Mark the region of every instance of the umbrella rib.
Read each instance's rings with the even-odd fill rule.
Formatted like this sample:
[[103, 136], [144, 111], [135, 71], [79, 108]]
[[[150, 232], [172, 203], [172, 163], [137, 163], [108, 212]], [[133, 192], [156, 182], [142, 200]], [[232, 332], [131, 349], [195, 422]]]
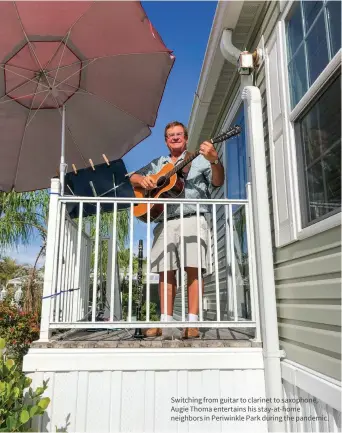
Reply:
[[[16, 166], [15, 175], [13, 183], [14, 186], [16, 183], [20, 161], [22, 150], [26, 133], [27, 129], [27, 126], [32, 109], [35, 97], [33, 97], [32, 100], [31, 104], [26, 120], [22, 138], [20, 146], [19, 153]], [[37, 82], [36, 90], [37, 90], [39, 83]]]
[[[50, 92], [47, 92], [47, 94], [43, 100], [40, 104], [38, 108], [36, 109], [34, 114], [33, 115], [27, 122], [25, 128], [26, 129], [32, 121], [41, 107], [44, 103], [48, 96], [49, 96]], [[39, 93], [34, 94], [36, 95]]]
[[6, 64], [1, 64], [0, 66], [6, 66], [4, 65], [14, 67], [20, 69], [34, 73], [37, 72], [31, 69], [16, 65], [12, 64], [8, 62], [4, 63]]
[[[27, 82], [22, 83], [10, 90], [12, 92], [19, 89], [27, 84], [28, 81], [25, 81]], [[8, 94], [7, 92], [4, 96], [0, 97], [0, 102], [1, 104], [1, 100], [7, 96]], [[28, 96], [30, 95], [25, 95]]]
[[61, 63], [65, 50], [67, 41], [68, 41], [70, 35], [70, 31], [67, 36], [66, 42], [64, 44], [63, 50], [61, 55], [60, 58], [58, 66], [56, 72], [53, 82], [52, 87], [54, 86], [56, 79], [57, 76], [60, 69], [59, 70]]
[[[46, 69], [50, 64], [52, 60], [53, 60], [57, 53], [61, 45], [66, 37], [69, 38], [70, 33], [72, 29], [87, 12], [91, 9], [95, 2], [96, 1], [94, 1], [85, 12], [76, 19], [76, 20], [70, 27], [61, 40], [59, 45], [54, 53], [48, 62], [46, 66]], [[66, 46], [66, 43], [65, 44]]]
[[[27, 80], [24, 84], [26, 84], [28, 82], [32, 82], [36, 84], [37, 82], [37, 80], [31, 79], [24, 76], [15, 72], [10, 70], [6, 70], [4, 66], [2, 65], [0, 65], [0, 69], [1, 68], [4, 70]], [[40, 84], [42, 85], [48, 89], [49, 89], [49, 86], [46, 85], [42, 83]]]
[[82, 66], [80, 70], [78, 70], [62, 81], [55, 87], [57, 87], [62, 84], [66, 81], [68, 80], [75, 75], [78, 74], [85, 68], [90, 64], [94, 62], [95, 62], [96, 59], [93, 59], [89, 61], [86, 65]]
[[[49, 92], [48, 90], [44, 90], [42, 91], [33, 93], [17, 97], [9, 97], [8, 94], [4, 95], [1, 99], [0, 97], [0, 104], [3, 104], [15, 101], [29, 97], [37, 95], [45, 92]], [[6, 100], [1, 100], [2, 98], [6, 98], [5, 97], [11, 98]]]
[[47, 82], [50, 85], [45, 72], [38, 58], [28, 37], [22, 22], [17, 6], [15, 0], [14, 2], [14, 6], [16, 10], [17, 15], [21, 28], [29, 47], [39, 67], [41, 72], [43, 73]]

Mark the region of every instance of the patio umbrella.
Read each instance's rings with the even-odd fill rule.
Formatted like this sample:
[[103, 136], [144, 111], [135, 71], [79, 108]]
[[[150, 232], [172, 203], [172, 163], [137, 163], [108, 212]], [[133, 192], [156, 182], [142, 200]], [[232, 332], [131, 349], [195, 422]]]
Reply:
[[9, 2], [3, 1], [0, 5], [0, 191], [26, 191], [46, 188], [59, 169], [63, 183], [65, 171], [71, 171], [72, 163], [79, 169], [91, 166], [89, 160], [95, 165], [103, 162], [102, 153], [110, 160], [117, 160], [150, 134], [150, 127], [154, 126], [160, 102], [174, 59], [147, 17], [140, 3], [128, 1], [95, 1], [91, 2], [75, 1], [52, 1]]

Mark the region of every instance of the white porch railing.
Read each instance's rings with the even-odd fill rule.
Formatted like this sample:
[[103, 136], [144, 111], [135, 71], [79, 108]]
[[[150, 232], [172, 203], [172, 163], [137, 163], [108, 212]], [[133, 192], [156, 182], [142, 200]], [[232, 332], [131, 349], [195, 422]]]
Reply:
[[[183, 215], [185, 203], [195, 205], [197, 210], [197, 254], [199, 264], [201, 260], [199, 212], [201, 203], [211, 207], [211, 223], [208, 247], [208, 259], [212, 261], [211, 278], [215, 287], [211, 294], [211, 320], [206, 320], [203, 313], [203, 300], [201, 284], [201, 270], [198, 271], [199, 282], [199, 320], [195, 326], [209, 328], [255, 328], [255, 338], [260, 341], [260, 328], [252, 211], [250, 185], [247, 185], [247, 200], [229, 200], [149, 199], [70, 197], [60, 197], [58, 181], [54, 178], [51, 191], [49, 226], [42, 313], [41, 339], [48, 339], [53, 329], [98, 329], [166, 327], [175, 327], [180, 328], [192, 326], [186, 319], [186, 287], [184, 275], [184, 240]], [[172, 203], [180, 205], [181, 225], [181, 268], [179, 282], [181, 302], [180, 321], [164, 322], [152, 321], [150, 308], [151, 290], [157, 290], [150, 284], [150, 256], [153, 224], [148, 213], [148, 223], [138, 223], [133, 214], [135, 203], [163, 203], [165, 208]], [[118, 212], [129, 212], [129, 231], [128, 240], [129, 256], [128, 279], [128, 299], [126, 317], [122, 320], [121, 287], [117, 241], [119, 228], [117, 222]], [[134, 254], [138, 246], [138, 240], [144, 238], [146, 247], [146, 292], [143, 297], [146, 302], [146, 319], [138, 322], [134, 316], [135, 306], [133, 299], [134, 274], [133, 270]], [[107, 248], [103, 252], [100, 225], [102, 215], [101, 206], [109, 203], [113, 205], [113, 222]], [[84, 203], [92, 203], [96, 209], [95, 235], [91, 238], [84, 230]], [[67, 203], [79, 204], [79, 220], [72, 221], [67, 213]], [[245, 294], [247, 285], [249, 296], [248, 302], [250, 314], [246, 318], [238, 304]], [[166, 284], [164, 290], [164, 311], [167, 311]], [[100, 263], [104, 261], [104, 253], [108, 262], [106, 270]], [[125, 204], [128, 209], [118, 211], [118, 204]], [[164, 272], [164, 279], [167, 280], [167, 264], [165, 259]], [[237, 224], [237, 213], [244, 216]], [[107, 315], [103, 321], [103, 310], [107, 310]], [[166, 239], [164, 245], [164, 256], [167, 249]], [[166, 212], [164, 212], [164, 225], [166, 222]], [[99, 280], [104, 280], [105, 284], [99, 284]]]

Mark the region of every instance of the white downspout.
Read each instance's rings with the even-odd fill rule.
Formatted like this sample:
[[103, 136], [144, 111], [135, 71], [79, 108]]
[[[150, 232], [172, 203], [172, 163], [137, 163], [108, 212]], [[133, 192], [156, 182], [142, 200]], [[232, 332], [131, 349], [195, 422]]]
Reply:
[[[283, 394], [281, 375], [280, 359], [285, 353], [279, 350], [279, 343], [274, 276], [271, 231], [271, 227], [269, 215], [269, 209], [263, 128], [261, 97], [260, 90], [254, 86], [245, 86], [243, 89], [241, 97], [244, 102], [245, 110], [247, 144], [250, 158], [253, 212], [254, 220], [258, 286], [260, 294], [260, 313], [262, 325], [263, 353], [265, 368], [265, 386], [266, 396], [270, 401], [267, 406], [275, 417], [284, 415], [281, 411]], [[236, 65], [241, 52], [232, 45], [232, 30], [223, 30], [220, 47], [223, 55], [228, 61]], [[269, 432], [285, 432], [285, 423], [270, 419], [268, 423]], [[244, 76], [241, 76], [241, 84], [244, 85]]]
[[232, 34], [233, 30], [229, 29], [225, 29], [222, 34], [220, 44], [220, 48], [221, 52], [225, 59], [231, 63], [236, 65], [240, 55], [241, 51], [232, 44]]

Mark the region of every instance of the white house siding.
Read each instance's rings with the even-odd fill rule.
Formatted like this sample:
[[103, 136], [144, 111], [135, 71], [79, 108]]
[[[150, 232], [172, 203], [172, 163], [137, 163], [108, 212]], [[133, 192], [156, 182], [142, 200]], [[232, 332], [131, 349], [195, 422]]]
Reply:
[[[282, 248], [274, 248], [274, 258], [280, 344], [286, 352], [286, 358], [304, 365], [312, 369], [337, 379], [341, 378], [340, 359], [341, 353], [340, 328], [341, 324], [340, 309], [341, 291], [340, 293], [341, 281], [340, 277], [341, 267], [340, 242], [341, 236], [340, 227], [338, 227]], [[274, 227], [268, 134], [267, 113], [267, 103], [265, 77], [265, 70], [263, 66], [258, 71], [256, 84], [260, 89], [263, 101], [263, 116], [269, 191], [270, 210], [273, 244], [274, 246]], [[274, 28], [279, 16], [279, 3], [275, 2], [266, 15], [262, 33], [265, 45]]]
[[275, 271], [279, 325], [280, 344], [286, 352], [286, 357], [321, 373], [339, 380], [341, 379], [341, 256], [341, 228], [337, 227], [277, 250], [276, 252]]
[[[341, 302], [341, 257], [340, 250], [341, 228], [337, 227], [330, 230], [281, 248], [274, 248], [274, 259], [280, 345], [286, 352], [286, 358], [304, 365], [319, 372], [340, 380], [341, 344], [340, 338], [341, 312], [340, 306]], [[263, 101], [263, 114], [267, 169], [269, 190], [270, 210], [273, 244], [274, 246], [274, 227], [268, 133], [267, 114], [267, 103], [265, 77], [265, 70], [264, 67], [258, 69], [256, 84], [260, 89]], [[265, 44], [275, 28], [279, 15], [278, 1], [265, 17], [263, 35]], [[268, 14], [268, 25], [265, 24]]]
[[[265, 392], [262, 350], [257, 348], [223, 349], [162, 350], [106, 349], [50, 349], [32, 349], [25, 358], [24, 369], [33, 379], [33, 386], [40, 386], [43, 380], [49, 379], [47, 394], [51, 399], [51, 404], [39, 427], [41, 431], [55, 431], [63, 427], [70, 432], [149, 432], [214, 432], [267, 432], [266, 422], [246, 421], [241, 422], [225, 421], [189, 422], [171, 421], [171, 397], [214, 398], [265, 398]], [[204, 412], [188, 413], [193, 416], [203, 416]], [[210, 404], [206, 407], [219, 407], [225, 404]], [[172, 406], [185, 406], [179, 403]], [[205, 414], [211, 417], [214, 412]]]

